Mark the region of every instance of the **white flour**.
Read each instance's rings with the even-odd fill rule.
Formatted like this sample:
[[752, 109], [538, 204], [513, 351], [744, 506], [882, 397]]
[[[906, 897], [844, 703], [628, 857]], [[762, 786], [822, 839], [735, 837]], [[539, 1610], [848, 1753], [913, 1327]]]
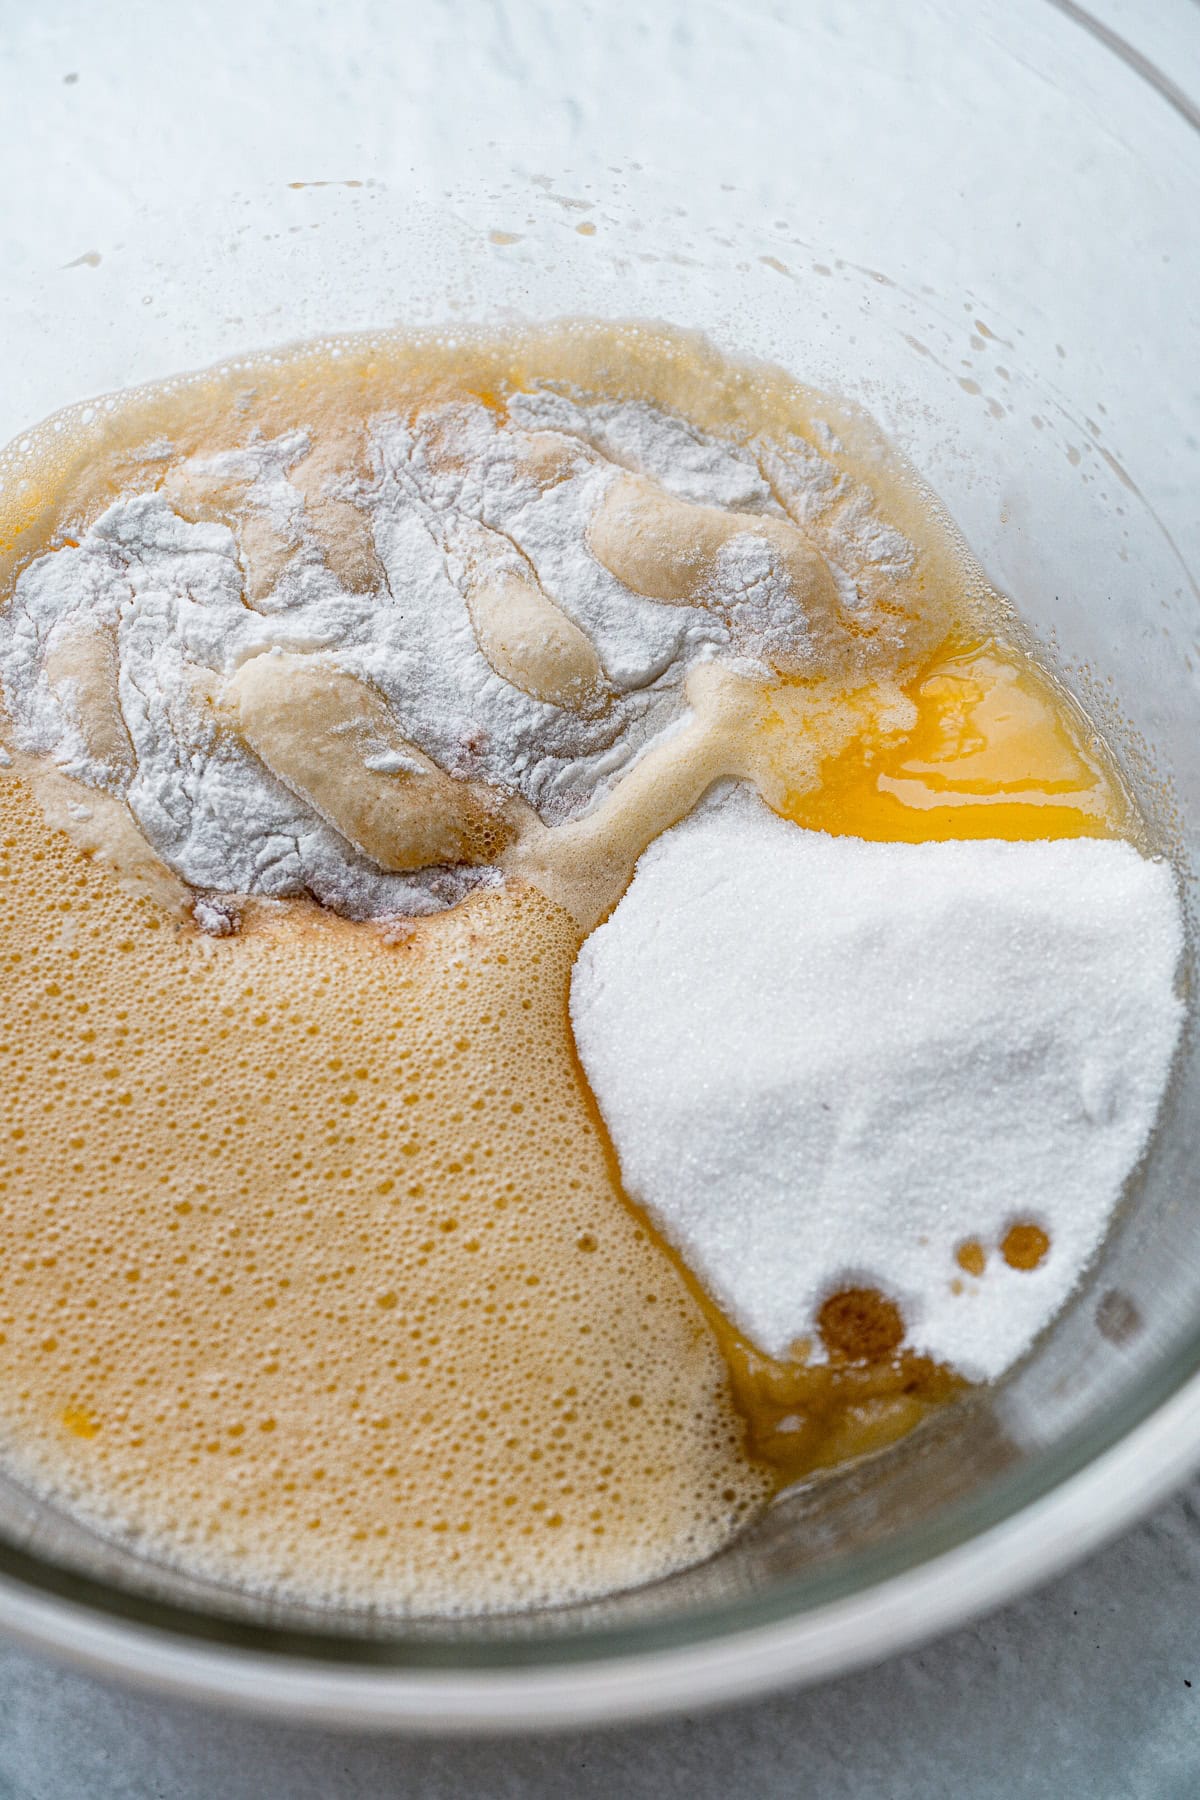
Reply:
[[[80, 539], [30, 564], [0, 619], [0, 676], [18, 747], [50, 758], [75, 779], [123, 797], [149, 845], [186, 881], [203, 892], [284, 896], [304, 891], [351, 915], [428, 912], [457, 898], [487, 871], [445, 868], [386, 874], [259, 761], [221, 714], [222, 687], [249, 658], [274, 650], [319, 656], [383, 694], [400, 736], [445, 769], [522, 797], [551, 825], [579, 815], [681, 714], [683, 678], [699, 659], [720, 655], [755, 666], [778, 654], [808, 655], [808, 619], [753, 526], [723, 545], [715, 566], [716, 605], [664, 604], [630, 591], [587, 548], [588, 525], [605, 494], [627, 469], [649, 474], [680, 499], [778, 520], [786, 517], [779, 493], [832, 563], [842, 605], [862, 605], [860, 589], [912, 558], [905, 540], [845, 502], [843, 477], [806, 445], [778, 458], [770, 483], [750, 450], [711, 439], [678, 417], [635, 403], [582, 404], [555, 394], [517, 395], [506, 419], [472, 403], [425, 411], [413, 424], [381, 417], [370, 428], [372, 475], [320, 496], [342, 503], [374, 557], [375, 583], [353, 592], [334, 574], [338, 549], [291, 477], [312, 447], [302, 431], [181, 465], [160, 487], [113, 504]], [[514, 686], [480, 652], [480, 612], [467, 604], [482, 572], [501, 581], [526, 580], [598, 674], [590, 702], [563, 706]], [[235, 527], [203, 517], [195, 497], [222, 491]], [[377, 772], [403, 764], [384, 746], [367, 765]]]
[[[876, 843], [801, 831], [741, 792], [699, 811], [648, 849], [622, 902], [580, 951], [570, 1005], [581, 1061], [613, 1137], [626, 1184], [729, 1315], [763, 1351], [779, 1355], [814, 1331], [821, 1302], [846, 1287], [875, 1287], [900, 1304], [911, 1345], [977, 1380], [1001, 1374], [1059, 1309], [1098, 1247], [1118, 1197], [1147, 1140], [1167, 1077], [1184, 1010], [1173, 985], [1183, 940], [1171, 869], [1116, 841]], [[998, 1245], [1016, 1222], [1038, 1224], [1050, 1237], [1050, 1252], [1033, 1271], [1008, 1267]], [[954, 1254], [969, 1239], [987, 1252], [983, 1276], [965, 1274]]]

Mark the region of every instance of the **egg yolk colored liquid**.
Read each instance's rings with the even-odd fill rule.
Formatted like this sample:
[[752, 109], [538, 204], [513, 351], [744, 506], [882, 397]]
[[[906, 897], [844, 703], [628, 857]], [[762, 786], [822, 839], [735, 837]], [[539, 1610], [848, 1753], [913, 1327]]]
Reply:
[[913, 729], [879, 740], [865, 735], [822, 766], [819, 786], [787, 799], [782, 814], [803, 827], [870, 840], [916, 842], [979, 838], [1021, 840], [1115, 835], [1127, 809], [1113, 777], [1087, 752], [1064, 699], [1029, 661], [991, 639], [965, 644], [946, 644], [904, 690], [917, 710]]

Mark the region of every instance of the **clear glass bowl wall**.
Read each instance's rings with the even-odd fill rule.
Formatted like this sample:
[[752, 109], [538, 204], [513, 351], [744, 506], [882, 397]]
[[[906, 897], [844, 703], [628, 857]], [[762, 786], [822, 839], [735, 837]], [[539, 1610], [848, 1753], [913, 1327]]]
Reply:
[[[907, 452], [1072, 685], [1123, 747], [1130, 782], [1173, 846], [1190, 898], [1200, 835], [1200, 515], [1200, 364], [1197, 360], [1200, 136], [1175, 97], [1048, 3], [895, 9], [877, 0], [851, 10], [810, 8], [801, 22], [693, 8], [690, 41], [643, 20], [640, 55], [664, 58], [660, 116], [647, 127], [656, 156], [631, 155], [629, 130], [566, 131], [572, 82], [617, 84], [637, 7], [617, 5], [582, 23], [542, 133], [517, 119], [503, 156], [472, 136], [468, 67], [456, 69], [451, 21], [424, 27], [446, 55], [439, 111], [465, 119], [452, 153], [438, 137], [412, 174], [407, 153], [314, 155], [302, 166], [270, 148], [231, 167], [221, 192], [148, 173], [100, 251], [94, 222], [67, 268], [31, 222], [34, 248], [4, 275], [6, 355], [0, 438], [78, 398], [302, 336], [371, 326], [585, 315], [664, 317], [863, 402]], [[0, 1601], [19, 1590], [140, 1632], [339, 1668], [472, 1670], [606, 1661], [734, 1635], [773, 1620], [796, 1624], [977, 1538], [1090, 1466], [1200, 1367], [1200, 1216], [1190, 1193], [1200, 1128], [1194, 1031], [1190, 1032], [1160, 1132], [1088, 1288], [1019, 1370], [885, 1455], [787, 1496], [718, 1560], [649, 1588], [550, 1613], [452, 1623], [276, 1608], [149, 1564], [0, 1481]], [[704, 103], [743, 93], [737, 133]]]

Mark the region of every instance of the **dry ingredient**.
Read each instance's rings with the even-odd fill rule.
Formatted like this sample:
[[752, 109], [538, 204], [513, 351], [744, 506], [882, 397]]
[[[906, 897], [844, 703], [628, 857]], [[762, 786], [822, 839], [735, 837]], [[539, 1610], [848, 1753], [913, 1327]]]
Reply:
[[[81, 534], [28, 564], [0, 618], [0, 678], [18, 749], [50, 760], [80, 784], [123, 800], [148, 845], [193, 889], [216, 894], [311, 895], [349, 916], [430, 913], [493, 877], [500, 848], [524, 825], [558, 825], [587, 811], [686, 714], [686, 677], [714, 656], [750, 678], [782, 671], [827, 675], [842, 618], [870, 625], [881, 585], [912, 565], [913, 546], [878, 520], [833, 465], [803, 440], [762, 453], [770, 483], [751, 449], [718, 440], [670, 411], [635, 400], [585, 405], [558, 394], [524, 392], [503, 413], [478, 401], [441, 402], [410, 417], [379, 415], [368, 426], [367, 474], [354, 474], [307, 431], [255, 434], [239, 449], [171, 461], [170, 445], [151, 446], [166, 475], [109, 506]], [[828, 515], [822, 554], [794, 523]], [[893, 622], [882, 634], [891, 660], [904, 635]]]
[[[1059, 1310], [1097, 1249], [1125, 1181], [1146, 1144], [1166, 1082], [1184, 1011], [1173, 984], [1183, 942], [1171, 867], [1119, 841], [872, 843], [797, 829], [740, 789], [708, 804], [649, 848], [615, 914], [585, 942], [572, 977], [572, 1018], [582, 1063], [615, 1142], [626, 1186], [741, 1329], [767, 1355], [824, 1358], [818, 1323], [822, 1303], [844, 1290], [876, 1290], [900, 1309], [907, 1345], [978, 1381], [1000, 1376]], [[1013, 1227], [1041, 1232], [1046, 1247], [1030, 1267], [1001, 1248]]]

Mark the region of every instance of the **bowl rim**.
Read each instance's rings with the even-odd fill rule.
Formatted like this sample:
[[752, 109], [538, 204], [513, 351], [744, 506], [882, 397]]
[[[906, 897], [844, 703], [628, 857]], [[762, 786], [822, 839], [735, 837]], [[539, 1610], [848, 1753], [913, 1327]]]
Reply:
[[548, 1640], [543, 1661], [486, 1669], [347, 1666], [312, 1655], [291, 1656], [192, 1639], [183, 1631], [101, 1614], [96, 1608], [0, 1573], [0, 1629], [25, 1647], [103, 1678], [116, 1676], [145, 1691], [270, 1718], [332, 1728], [421, 1734], [494, 1735], [642, 1721], [758, 1697], [852, 1672], [915, 1646], [1025, 1593], [1083, 1559], [1164, 1498], [1200, 1465], [1200, 1371], [1195, 1371], [1143, 1420], [1069, 1475], [989, 1527], [902, 1571], [778, 1620], [671, 1647], [577, 1660]]

